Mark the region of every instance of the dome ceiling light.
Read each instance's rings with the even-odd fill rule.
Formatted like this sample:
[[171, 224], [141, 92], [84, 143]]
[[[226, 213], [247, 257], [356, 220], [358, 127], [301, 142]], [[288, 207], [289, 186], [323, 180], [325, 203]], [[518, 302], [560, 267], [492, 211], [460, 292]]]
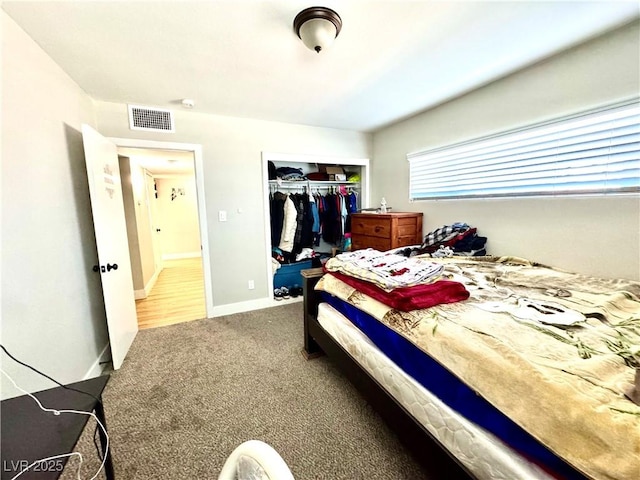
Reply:
[[309, 49], [313, 50], [319, 53], [323, 50], [331, 45], [340, 32], [342, 25], [341, 17], [334, 10], [324, 7], [311, 7], [301, 11], [295, 18], [293, 24], [295, 33]]

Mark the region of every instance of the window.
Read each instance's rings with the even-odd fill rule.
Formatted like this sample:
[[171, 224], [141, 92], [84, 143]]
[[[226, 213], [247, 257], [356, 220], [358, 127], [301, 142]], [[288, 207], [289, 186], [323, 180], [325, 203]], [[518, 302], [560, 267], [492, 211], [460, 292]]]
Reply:
[[450, 146], [406, 155], [410, 165], [410, 200], [447, 198], [478, 198], [512, 196], [594, 194], [640, 192], [640, 103], [634, 103], [575, 116]]

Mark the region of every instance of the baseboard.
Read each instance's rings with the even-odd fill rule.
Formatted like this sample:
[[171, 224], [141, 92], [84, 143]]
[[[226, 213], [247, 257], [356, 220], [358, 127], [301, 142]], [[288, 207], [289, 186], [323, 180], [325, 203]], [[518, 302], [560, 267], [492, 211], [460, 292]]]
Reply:
[[144, 290], [145, 294], [145, 299], [151, 292], [151, 291], [155, 285], [161, 272], [162, 272], [163, 268], [158, 268], [154, 273], [145, 286]]
[[218, 306], [214, 306], [213, 311], [213, 317], [217, 317], [225, 315], [229, 315], [237, 313], [241, 313], [255, 310], [280, 306], [285, 304], [302, 302], [303, 296], [292, 298], [279, 300], [277, 301], [272, 298], [264, 298], [253, 300]]
[[180, 259], [193, 258], [197, 258], [202, 256], [200, 251], [195, 252], [178, 253], [172, 254], [163, 254], [162, 257], [163, 260], [171, 260]]
[[158, 278], [163, 268], [159, 268], [161, 269], [156, 270], [145, 286], [144, 289], [140, 289], [134, 290], [134, 298], [137, 300], [144, 299], [148, 297]]
[[109, 343], [107, 343], [103, 349], [98, 357], [86, 373], [82, 380], [93, 378], [101, 375], [105, 369], [105, 365], [102, 365], [101, 362], [110, 360], [110, 353]]

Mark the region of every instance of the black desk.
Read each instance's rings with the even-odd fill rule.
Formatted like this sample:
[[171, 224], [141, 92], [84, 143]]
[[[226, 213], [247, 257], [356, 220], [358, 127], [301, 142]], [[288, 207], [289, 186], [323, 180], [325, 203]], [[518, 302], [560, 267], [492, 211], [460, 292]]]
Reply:
[[[43, 458], [72, 452], [90, 416], [75, 414], [66, 414], [56, 415], [41, 410], [33, 399], [26, 395], [2, 401], [0, 405], [1, 449], [1, 480], [9, 480], [34, 461]], [[94, 412], [106, 429], [103, 406], [90, 396], [60, 387], [34, 393], [45, 408], [53, 408], [59, 410], [74, 410]], [[39, 464], [20, 476], [18, 480], [35, 479], [33, 480], [58, 479], [67, 460], [66, 457]], [[101, 376], [95, 378], [71, 384], [69, 386], [89, 393], [100, 399], [110, 376]], [[105, 464], [105, 473], [109, 480], [114, 478], [111, 456], [109, 450]], [[105, 451], [106, 439], [102, 431], [98, 426], [103, 456]]]

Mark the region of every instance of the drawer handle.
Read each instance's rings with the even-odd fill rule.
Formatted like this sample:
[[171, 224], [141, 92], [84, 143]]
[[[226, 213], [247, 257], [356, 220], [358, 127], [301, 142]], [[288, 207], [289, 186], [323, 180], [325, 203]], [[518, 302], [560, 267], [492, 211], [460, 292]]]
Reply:
[[378, 233], [383, 230], [383, 228], [379, 226], [376, 226], [374, 230], [376, 234], [377, 233]]

